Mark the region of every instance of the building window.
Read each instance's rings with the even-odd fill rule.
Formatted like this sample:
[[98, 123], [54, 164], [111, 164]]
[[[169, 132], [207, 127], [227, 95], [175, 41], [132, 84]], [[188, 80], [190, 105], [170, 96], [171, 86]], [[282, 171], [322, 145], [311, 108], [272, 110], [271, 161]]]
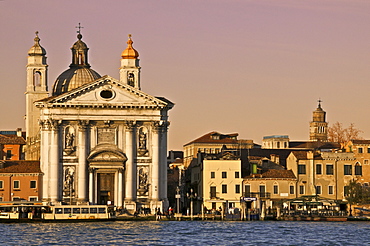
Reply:
[[36, 181], [35, 180], [31, 180], [30, 183], [30, 188], [36, 188]]
[[215, 178], [215, 172], [211, 172], [211, 179]]
[[316, 173], [317, 175], [321, 175], [322, 173], [322, 165], [320, 164], [316, 164]]
[[37, 201], [39, 199], [36, 197], [29, 197], [29, 201]]
[[16, 180], [13, 182], [13, 189], [20, 189], [20, 181]]
[[321, 186], [317, 185], [319, 186], [316, 186], [316, 195], [320, 195], [321, 193]]
[[227, 186], [228, 185], [224, 184], [222, 186], [222, 193], [225, 194], [227, 193]]
[[235, 178], [240, 178], [240, 173], [239, 172], [235, 172]]
[[11, 159], [12, 155], [12, 154], [11, 150], [7, 150], [6, 155], [6, 159], [9, 160]]
[[240, 186], [241, 185], [237, 184], [235, 186], [235, 193], [239, 194], [240, 192]]
[[20, 197], [14, 197], [13, 196], [12, 201], [21, 201]]
[[4, 189], [3, 185], [3, 181], [1, 179], [0, 181], [0, 189]]
[[306, 165], [301, 164], [299, 165], [298, 166], [298, 174], [306, 174]]
[[355, 166], [355, 175], [362, 175], [362, 167], [358, 162]]
[[260, 197], [265, 197], [266, 190], [265, 185], [260, 185], [259, 188], [260, 193]]
[[300, 195], [305, 194], [305, 186], [304, 185], [300, 185], [299, 188], [299, 193], [302, 194]]
[[367, 153], [370, 153], [370, 148], [368, 146], [367, 151]]
[[278, 194], [279, 193], [278, 189], [278, 185], [274, 185], [273, 188], [273, 192], [274, 194]]
[[0, 197], [0, 202], [4, 201], [3, 200], [3, 197]]
[[358, 153], [363, 153], [363, 148], [358, 148]]
[[[364, 160], [364, 165], [368, 165], [369, 164], [369, 160], [367, 159]], [[370, 149], [370, 148], [369, 147], [369, 149]]]
[[328, 186], [328, 193], [329, 195], [333, 195], [334, 193], [334, 187], [332, 186]]
[[216, 198], [216, 187], [215, 186], [211, 186], [210, 189], [210, 195], [211, 199], [214, 198]]
[[326, 175], [333, 175], [334, 171], [333, 173], [333, 165], [332, 164], [328, 164], [327, 166], [326, 164]]
[[344, 165], [344, 175], [352, 175], [352, 165]]
[[245, 185], [245, 197], [250, 197], [251, 193], [250, 195], [251, 192], [250, 185]]
[[227, 172], [222, 172], [222, 178], [225, 179], [227, 178]]
[[292, 185], [290, 185], [290, 189], [288, 190], [290, 190], [290, 194], [294, 194], [295, 193], [294, 190], [294, 186]]

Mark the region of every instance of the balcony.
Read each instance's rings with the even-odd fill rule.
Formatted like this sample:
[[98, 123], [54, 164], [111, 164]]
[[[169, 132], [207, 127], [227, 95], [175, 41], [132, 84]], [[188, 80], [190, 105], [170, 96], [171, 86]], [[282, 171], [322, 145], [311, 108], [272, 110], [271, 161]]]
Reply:
[[244, 197], [248, 197], [263, 198], [270, 198], [271, 193], [267, 192], [245, 192], [244, 195]]

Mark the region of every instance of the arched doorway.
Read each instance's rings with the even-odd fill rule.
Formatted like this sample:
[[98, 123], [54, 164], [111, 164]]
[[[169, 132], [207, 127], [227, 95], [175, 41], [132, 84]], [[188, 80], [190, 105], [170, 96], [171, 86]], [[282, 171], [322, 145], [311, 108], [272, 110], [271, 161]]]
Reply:
[[122, 206], [124, 190], [124, 181], [123, 181], [125, 165], [127, 158], [123, 151], [111, 144], [99, 144], [91, 152], [88, 158], [89, 166], [89, 201], [95, 204], [106, 204]]

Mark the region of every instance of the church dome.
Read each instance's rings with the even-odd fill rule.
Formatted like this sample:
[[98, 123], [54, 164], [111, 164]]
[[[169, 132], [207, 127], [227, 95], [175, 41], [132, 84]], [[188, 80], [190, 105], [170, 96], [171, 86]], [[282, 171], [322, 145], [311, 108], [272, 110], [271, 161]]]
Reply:
[[72, 90], [77, 88], [83, 85], [93, 81], [101, 77], [97, 72], [90, 68], [88, 61], [88, 48], [86, 44], [81, 40], [82, 36], [79, 32], [77, 36], [78, 39], [71, 48], [72, 52], [72, 62], [69, 69], [65, 71], [61, 74], [59, 76], [56, 80], [53, 87], [53, 96], [56, 96]]
[[33, 56], [38, 55], [42, 55], [42, 56], [46, 55], [46, 50], [41, 46], [39, 42], [40, 42], [40, 38], [38, 36], [38, 32], [36, 32], [36, 37], [34, 39], [35, 43], [34, 44], [30, 49], [28, 52], [28, 55]]
[[71, 67], [71, 68], [65, 71], [61, 74], [59, 76], [56, 80], [54, 84], [53, 91], [53, 96], [59, 95], [72, 90], [81, 86], [97, 79], [101, 77], [97, 72], [90, 68], [84, 67]]
[[124, 59], [137, 59], [139, 57], [139, 53], [132, 47], [133, 42], [131, 38], [131, 34], [128, 35], [129, 39], [127, 42], [128, 45], [126, 49], [122, 52], [121, 57]]

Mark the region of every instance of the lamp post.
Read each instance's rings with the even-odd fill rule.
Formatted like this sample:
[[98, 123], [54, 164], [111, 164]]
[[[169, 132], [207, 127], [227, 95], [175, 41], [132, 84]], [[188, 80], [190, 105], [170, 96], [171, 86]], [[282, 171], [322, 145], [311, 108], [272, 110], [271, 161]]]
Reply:
[[177, 208], [177, 212], [179, 215], [180, 211], [180, 200], [181, 196], [180, 194], [180, 190], [179, 186], [177, 186], [176, 191]]
[[190, 200], [190, 208], [191, 220], [193, 220], [193, 202], [197, 197], [197, 193], [194, 193], [193, 189], [190, 189], [190, 193], [191, 194], [187, 193], [187, 196]]

